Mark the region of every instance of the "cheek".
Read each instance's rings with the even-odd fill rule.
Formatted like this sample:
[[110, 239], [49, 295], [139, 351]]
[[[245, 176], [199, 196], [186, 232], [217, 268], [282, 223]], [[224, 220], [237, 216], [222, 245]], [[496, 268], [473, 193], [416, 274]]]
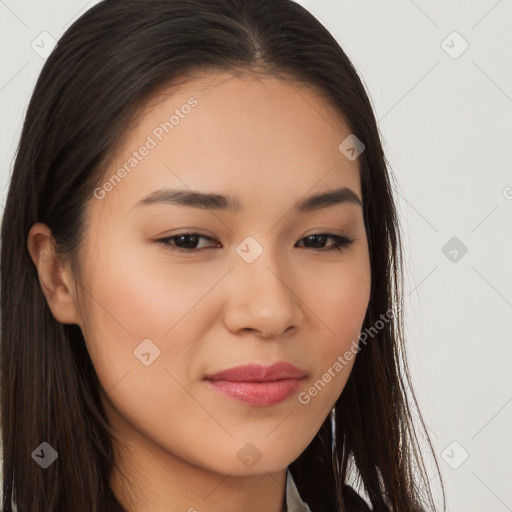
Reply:
[[371, 273], [367, 253], [332, 265], [327, 265], [317, 272], [314, 281], [304, 282], [302, 286], [301, 298], [311, 310], [308, 314], [308, 322], [317, 339], [312, 339], [316, 350], [310, 350], [309, 360], [315, 371], [304, 390], [298, 397], [298, 401], [305, 410], [309, 410], [308, 421], [315, 422], [313, 429], [319, 428], [335, 402], [344, 389], [358, 353], [359, 338], [370, 298], [371, 284]]
[[353, 339], [357, 340], [364, 320], [369, 302], [371, 289], [371, 276], [369, 262], [364, 254], [358, 258], [354, 257], [346, 261], [340, 261], [339, 265], [325, 267], [323, 271], [316, 276], [314, 283], [310, 282], [308, 286], [304, 288], [304, 295], [309, 304], [313, 305], [312, 309], [329, 335], [325, 336], [327, 348], [342, 349], [345, 345], [350, 344]]
[[[143, 264], [150, 260], [147, 253], [135, 248], [123, 251], [124, 255], [109, 247], [96, 262], [90, 283], [89, 309], [86, 339], [89, 352], [101, 385], [115, 409], [128, 423], [174, 452], [184, 454], [190, 436], [203, 437], [205, 428], [214, 431], [219, 427], [204, 411], [205, 401], [192, 398], [203, 390], [197, 382], [197, 367], [204, 359], [204, 340], [208, 338], [208, 330], [219, 321], [215, 286], [230, 268], [223, 264], [194, 265], [186, 261], [180, 264], [169, 264], [169, 257], [164, 250], [156, 252], [150, 264]], [[205, 454], [210, 447], [204, 446]], [[235, 432], [235, 422], [231, 428]]]
[[[185, 347], [188, 341], [184, 334], [188, 328], [188, 339], [198, 330], [191, 325], [195, 307], [219, 278], [215, 272], [203, 273], [191, 269], [191, 265], [182, 265], [171, 273], [170, 266], [153, 262], [146, 264], [148, 258], [134, 250], [117, 251], [115, 246], [106, 247], [89, 272], [85, 300], [87, 304], [87, 314], [83, 321], [84, 335], [91, 358], [106, 390], [117, 383], [122, 376], [144, 365], [142, 359], [154, 361], [160, 365], [172, 359], [174, 367], [181, 354], [184, 358], [189, 351]], [[173, 340], [172, 346], [168, 342], [169, 338]]]
[[[119, 333], [120, 337], [129, 338], [134, 342], [150, 337], [157, 339], [163, 339], [183, 321], [188, 321], [187, 316], [227, 270], [209, 265], [194, 265], [184, 259], [180, 262], [170, 263], [170, 256], [165, 252], [165, 248], [148, 250], [147, 247], [132, 247], [124, 245], [119, 247], [105, 247], [101, 259], [97, 259], [90, 283], [91, 297], [90, 303], [91, 311], [86, 320], [93, 323], [105, 333]], [[117, 337], [113, 336], [112, 343]]]

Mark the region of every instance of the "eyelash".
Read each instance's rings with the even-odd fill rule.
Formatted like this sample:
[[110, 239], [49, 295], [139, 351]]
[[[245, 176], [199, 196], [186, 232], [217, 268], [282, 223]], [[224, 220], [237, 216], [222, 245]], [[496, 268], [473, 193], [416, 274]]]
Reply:
[[[312, 249], [313, 251], [320, 252], [329, 252], [337, 249], [341, 254], [344, 249], [349, 247], [354, 241], [354, 239], [344, 236], [337, 235], [329, 233], [316, 233], [302, 238], [300, 241], [312, 237], [322, 237], [332, 238], [335, 242], [331, 247], [320, 249]], [[192, 236], [201, 238], [215, 242], [213, 238], [197, 233], [189, 232], [191, 233], [183, 233], [169, 237], [158, 239], [156, 241], [168, 249], [178, 252], [185, 253], [191, 253], [199, 251], [200, 249], [186, 249], [178, 247], [170, 243], [170, 241], [184, 236]], [[206, 247], [201, 249], [214, 249], [216, 247]]]

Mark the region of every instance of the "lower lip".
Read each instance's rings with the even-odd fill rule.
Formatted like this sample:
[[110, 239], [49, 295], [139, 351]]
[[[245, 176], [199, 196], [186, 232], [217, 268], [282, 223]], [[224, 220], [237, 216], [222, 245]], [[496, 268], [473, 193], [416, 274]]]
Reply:
[[222, 381], [206, 380], [207, 384], [216, 391], [224, 395], [229, 396], [237, 400], [254, 405], [265, 406], [274, 405], [283, 401], [292, 395], [301, 384], [302, 379], [283, 379], [283, 380], [263, 382], [244, 382]]

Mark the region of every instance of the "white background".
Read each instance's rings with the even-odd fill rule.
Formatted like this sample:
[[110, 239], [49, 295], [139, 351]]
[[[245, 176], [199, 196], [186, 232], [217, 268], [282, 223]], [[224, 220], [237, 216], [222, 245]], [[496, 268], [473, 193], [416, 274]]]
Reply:
[[[510, 154], [512, 140], [512, 0], [449, 1], [401, 0], [376, 1], [348, 0], [302, 0], [303, 4], [332, 32], [358, 70], [372, 100], [387, 156], [398, 182], [397, 195], [405, 244], [407, 344], [415, 392], [439, 458], [447, 492], [449, 512], [512, 512], [512, 369], [512, 166]], [[44, 60], [32, 47], [33, 41], [42, 47], [40, 33], [47, 32], [57, 40], [72, 21], [97, 2], [76, 0], [0, 0], [1, 67], [0, 72], [0, 198], [2, 209], [25, 110]], [[443, 252], [443, 247], [454, 236], [468, 248], [464, 256], [458, 249], [456, 262], [452, 246]], [[466, 42], [470, 46], [459, 56]]]

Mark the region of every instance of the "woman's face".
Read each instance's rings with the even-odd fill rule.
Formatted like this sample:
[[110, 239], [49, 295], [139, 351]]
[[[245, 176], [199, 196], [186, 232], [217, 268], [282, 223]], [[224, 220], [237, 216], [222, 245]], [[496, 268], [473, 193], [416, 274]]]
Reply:
[[[166, 465], [178, 459], [223, 474], [243, 475], [279, 471], [295, 460], [313, 439], [345, 385], [354, 361], [343, 357], [357, 342], [370, 297], [370, 261], [361, 205], [356, 201], [340, 200], [299, 209], [308, 197], [346, 187], [362, 201], [358, 160], [347, 158], [338, 146], [351, 134], [320, 96], [310, 90], [270, 78], [235, 77], [227, 74], [213, 74], [192, 80], [149, 104], [134, 129], [128, 132], [122, 150], [91, 198], [81, 263], [81, 297], [84, 303], [79, 323], [102, 388], [102, 397], [113, 428], [138, 451]], [[208, 381], [204, 377], [239, 365], [258, 364], [266, 366], [285, 361], [303, 370], [304, 378], [265, 385]], [[227, 196], [230, 200], [177, 199], [158, 191], [169, 190]], [[353, 240], [340, 251], [333, 246], [340, 239], [318, 236], [325, 233]]]

